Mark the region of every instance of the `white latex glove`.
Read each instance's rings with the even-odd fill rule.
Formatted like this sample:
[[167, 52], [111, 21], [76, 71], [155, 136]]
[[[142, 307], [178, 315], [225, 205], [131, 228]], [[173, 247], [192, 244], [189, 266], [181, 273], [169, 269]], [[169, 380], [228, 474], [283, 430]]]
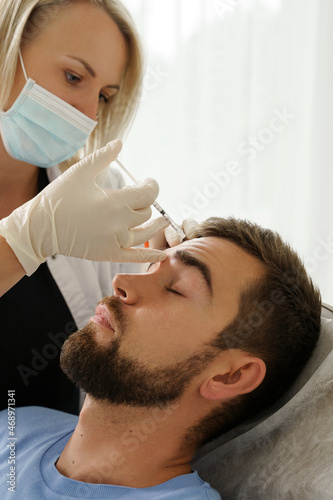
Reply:
[[[160, 231], [153, 237], [149, 243], [151, 248], [160, 249], [169, 247], [173, 247], [181, 243], [181, 236], [171, 227], [173, 226], [169, 226], [165, 229]], [[186, 236], [186, 239], [189, 240], [197, 237], [198, 222], [193, 219], [188, 218], [184, 220], [180, 226], [183, 230]]]
[[160, 188], [155, 180], [149, 178], [143, 185], [133, 187], [127, 186], [119, 190], [103, 189], [94, 182], [98, 174], [116, 158], [122, 147], [121, 141], [113, 141], [103, 148], [95, 152], [70, 168], [50, 184], [34, 198], [17, 209], [9, 216], [0, 221], [0, 232], [12, 249], [29, 277], [47, 257], [57, 254], [66, 255], [97, 261], [136, 262], [163, 261], [167, 255], [157, 250], [131, 247], [139, 245], [150, 239], [155, 233], [168, 225], [163, 217], [147, 222], [151, 215], [151, 205], [157, 197]]
[[[181, 227], [185, 234], [187, 240], [194, 239], [197, 235], [198, 222], [193, 219], [189, 218], [184, 220], [180, 227]], [[182, 242], [181, 237], [172, 227], [173, 226], [168, 226], [164, 231], [166, 243], [171, 247], [178, 245]]]

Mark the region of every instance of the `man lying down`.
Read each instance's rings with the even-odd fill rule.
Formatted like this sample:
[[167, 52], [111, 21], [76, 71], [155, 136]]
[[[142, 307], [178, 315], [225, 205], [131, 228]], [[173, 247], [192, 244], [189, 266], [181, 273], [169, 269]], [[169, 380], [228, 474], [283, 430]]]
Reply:
[[[232, 219], [211, 218], [198, 226], [195, 238], [167, 250], [168, 257], [164, 262], [151, 264], [145, 274], [132, 275], [120, 274], [114, 278], [114, 296], [105, 297], [97, 306], [96, 314], [83, 329], [69, 337], [62, 349], [61, 366], [66, 375], [88, 393], [79, 417], [44, 408], [28, 407], [19, 409], [16, 416], [17, 448], [16, 499], [179, 499], [219, 499], [219, 495], [191, 469], [191, 460], [198, 447], [271, 405], [288, 389], [310, 357], [319, 335], [321, 300], [296, 253], [275, 233], [248, 222]], [[13, 498], [9, 490], [7, 432], [1, 432], [1, 499]], [[252, 321], [257, 310], [267, 311], [260, 321]], [[7, 427], [7, 411], [1, 414], [3, 430]]]

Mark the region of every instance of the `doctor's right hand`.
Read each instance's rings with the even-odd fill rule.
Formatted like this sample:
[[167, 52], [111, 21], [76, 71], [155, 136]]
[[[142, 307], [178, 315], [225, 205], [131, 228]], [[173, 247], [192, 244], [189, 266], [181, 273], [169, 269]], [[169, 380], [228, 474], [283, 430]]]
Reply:
[[158, 231], [166, 227], [168, 223], [163, 217], [147, 222], [151, 215], [151, 205], [158, 196], [159, 189], [156, 180], [149, 179], [141, 185], [133, 187], [127, 186], [120, 190], [106, 189], [98, 186], [95, 181], [98, 174], [116, 158], [123, 145], [119, 140], [111, 142], [105, 147], [88, 156], [70, 168], [45, 188], [35, 197], [17, 209], [9, 216], [0, 221], [0, 232], [12, 249], [28, 275], [32, 274], [47, 257], [59, 254], [97, 261], [136, 262], [163, 261], [167, 257], [164, 252], [152, 249], [134, 248], [148, 240]]

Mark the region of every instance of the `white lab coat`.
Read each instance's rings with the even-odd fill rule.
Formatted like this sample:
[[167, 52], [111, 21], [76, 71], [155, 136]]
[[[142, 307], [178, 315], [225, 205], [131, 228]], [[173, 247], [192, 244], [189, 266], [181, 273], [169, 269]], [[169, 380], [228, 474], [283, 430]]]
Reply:
[[[120, 272], [139, 272], [140, 266], [139, 264], [100, 262], [95, 262], [76, 258], [58, 255], [47, 259], [47, 265], [63, 296], [69, 308], [78, 328], [83, 327], [94, 314], [98, 301], [105, 296], [113, 294], [112, 281], [114, 275]], [[108, 167], [98, 179], [98, 183], [106, 187], [111, 187], [116, 190], [124, 186], [124, 181], [119, 171], [114, 167]], [[60, 169], [56, 166], [47, 169], [47, 175], [50, 182], [60, 175]]]

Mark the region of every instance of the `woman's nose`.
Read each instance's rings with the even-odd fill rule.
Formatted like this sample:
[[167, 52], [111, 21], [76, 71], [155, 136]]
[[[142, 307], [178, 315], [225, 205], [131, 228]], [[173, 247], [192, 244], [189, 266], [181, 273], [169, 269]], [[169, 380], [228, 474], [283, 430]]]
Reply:
[[85, 103], [84, 108], [83, 106], [84, 110], [83, 113], [91, 119], [97, 122], [99, 105], [99, 100], [93, 100], [93, 101]]
[[95, 121], [97, 121], [100, 100], [99, 102], [99, 94], [96, 98], [96, 96], [90, 96], [84, 99], [80, 100], [80, 102], [71, 103], [71, 105], [77, 109], [82, 113], [91, 119]]

